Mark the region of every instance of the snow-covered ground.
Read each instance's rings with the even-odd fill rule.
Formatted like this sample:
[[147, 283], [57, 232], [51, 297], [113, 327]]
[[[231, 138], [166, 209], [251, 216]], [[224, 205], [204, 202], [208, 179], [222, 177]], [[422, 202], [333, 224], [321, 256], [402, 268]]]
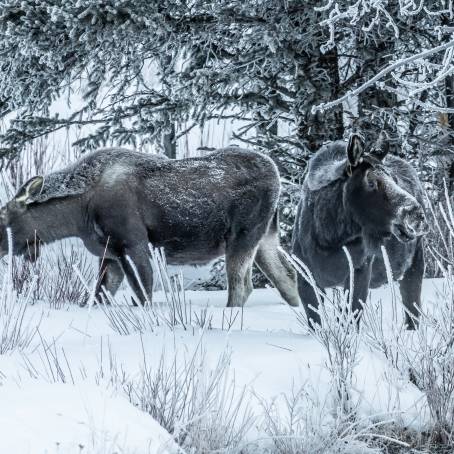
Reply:
[[[134, 407], [128, 400], [123, 390], [113, 385], [112, 370], [132, 379], [140, 375], [145, 366], [151, 369], [157, 368], [162, 358], [169, 361], [177, 357], [180, 364], [185, 364], [199, 352], [203, 352], [203, 374], [209, 374], [223, 354], [227, 353], [230, 360], [228, 379], [234, 383], [237, 390], [245, 389], [251, 409], [257, 416], [254, 426], [247, 436], [251, 439], [265, 437], [260, 428], [260, 416], [263, 404], [283, 395], [288, 395], [302, 387], [324, 399], [330, 397], [331, 383], [326, 366], [326, 352], [298, 321], [300, 311], [287, 307], [273, 288], [255, 290], [243, 310], [225, 308], [226, 292], [187, 291], [186, 320], [192, 319], [185, 328], [180, 325], [172, 329], [164, 324], [146, 332], [121, 335], [115, 332], [103, 308], [68, 305], [58, 310], [50, 309], [46, 302], [39, 302], [27, 308], [26, 323], [39, 323], [39, 331], [25, 351], [16, 350], [0, 356], [0, 417], [1, 451], [9, 454], [74, 453], [171, 453], [176, 449], [167, 432], [149, 415]], [[380, 357], [365, 344], [360, 346], [359, 361], [355, 369], [354, 388], [360, 403], [360, 412], [365, 415], [380, 415], [384, 418], [400, 418], [405, 425], [420, 426], [427, 423], [426, 405], [423, 395], [404, 377], [390, 378], [390, 369]], [[425, 280], [423, 292], [424, 303], [429, 306], [443, 284], [443, 280]], [[380, 300], [386, 314], [390, 314], [390, 288], [385, 287], [371, 292], [371, 304]], [[154, 305], [167, 312], [162, 292], [156, 292]], [[207, 326], [203, 330], [195, 320], [203, 315], [206, 309]], [[143, 309], [133, 308], [138, 314]]]

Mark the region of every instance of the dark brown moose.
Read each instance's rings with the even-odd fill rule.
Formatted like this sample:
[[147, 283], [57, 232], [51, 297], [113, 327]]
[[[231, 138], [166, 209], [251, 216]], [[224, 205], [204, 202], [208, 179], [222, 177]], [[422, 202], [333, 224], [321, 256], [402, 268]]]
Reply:
[[[304, 182], [293, 234], [293, 252], [310, 270], [319, 288], [342, 286], [349, 288], [349, 266], [343, 246], [347, 248], [352, 258], [354, 270], [353, 309], [359, 312], [368, 295], [369, 287], [376, 288], [388, 281], [380, 245], [385, 245], [390, 261], [393, 277], [399, 281], [402, 300], [406, 310], [407, 328], [414, 329], [418, 318], [424, 269], [423, 236], [427, 229], [423, 205], [423, 190], [414, 169], [402, 159], [387, 154], [389, 147], [383, 134], [375, 145], [367, 147], [360, 135], [351, 135], [349, 142], [337, 141], [322, 147], [310, 160], [308, 173]], [[317, 300], [313, 287], [298, 275], [299, 294], [310, 322], [321, 324], [317, 310]]]
[[169, 160], [123, 149], [103, 149], [84, 156], [74, 164], [44, 177], [40, 176], [32, 178], [21, 187], [16, 196], [1, 209], [1, 253], [6, 255], [8, 248], [6, 228], [11, 228], [14, 254], [25, 254], [39, 242], [48, 243], [68, 237], [79, 237], [89, 251], [100, 258], [100, 275], [97, 296], [105, 289], [114, 295], [125, 275], [139, 302], [152, 301], [153, 274], [149, 259], [149, 242], [154, 247], [163, 247], [169, 264], [202, 264], [225, 254], [228, 283], [228, 306], [243, 306], [252, 290], [251, 272], [254, 260], [292, 307], [299, 304], [295, 272], [279, 249], [277, 206], [280, 190], [280, 182], [278, 172], [273, 162], [262, 154], [231, 147], [213, 153], [205, 157], [176, 160]]

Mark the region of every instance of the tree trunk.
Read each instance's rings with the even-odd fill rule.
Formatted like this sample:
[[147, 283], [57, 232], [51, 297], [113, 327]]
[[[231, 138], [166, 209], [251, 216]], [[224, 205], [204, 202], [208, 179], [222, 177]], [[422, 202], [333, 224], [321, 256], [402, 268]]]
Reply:
[[[454, 77], [451, 75], [445, 79], [446, 106], [446, 107], [453, 109], [454, 107]], [[445, 125], [449, 128], [448, 135], [449, 146], [454, 146], [454, 113], [448, 113], [447, 116], [447, 125]], [[447, 176], [448, 181], [447, 181], [450, 192], [452, 192], [454, 188], [454, 159], [452, 159], [448, 167]]]
[[172, 159], [176, 159], [177, 155], [176, 153], [177, 149], [175, 130], [175, 125], [173, 122], [170, 126], [170, 131], [163, 134], [162, 145], [164, 150], [164, 154], [169, 158]]
[[[400, 154], [402, 140], [397, 131], [397, 124], [389, 121], [389, 118], [395, 118], [391, 111], [397, 107], [397, 95], [381, 88], [374, 84], [358, 96], [358, 125], [368, 142], [372, 143], [376, 141], [383, 127], [386, 125], [386, 131], [391, 139], [390, 144], [391, 153], [396, 154]], [[371, 78], [383, 68], [387, 63], [388, 56], [395, 51], [395, 42], [391, 40], [385, 41], [362, 48], [358, 51], [364, 56], [361, 71], [365, 80]], [[392, 86], [393, 82], [389, 76], [388, 84]], [[383, 112], [391, 114], [384, 118]]]
[[303, 118], [299, 119], [298, 124], [298, 135], [300, 139], [307, 147], [310, 151], [315, 152], [324, 142], [329, 141], [342, 139], [344, 133], [343, 114], [342, 104], [327, 111], [314, 114], [310, 111], [311, 106], [317, 104], [335, 99], [340, 95], [340, 81], [339, 66], [337, 48], [334, 48], [327, 53], [308, 56], [308, 68], [301, 76], [301, 84], [304, 88], [311, 84], [312, 97], [309, 101], [307, 110]]

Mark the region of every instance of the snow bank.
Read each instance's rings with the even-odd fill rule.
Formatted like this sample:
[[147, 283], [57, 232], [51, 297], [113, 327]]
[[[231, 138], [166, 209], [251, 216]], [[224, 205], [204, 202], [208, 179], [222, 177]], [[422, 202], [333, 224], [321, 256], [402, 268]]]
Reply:
[[107, 391], [96, 386], [85, 383], [74, 386], [65, 384], [49, 384], [34, 380], [28, 380], [19, 384], [8, 383], [0, 387], [0, 414], [1, 452], [11, 454], [106, 454], [118, 453], [171, 454], [178, 452], [177, 448], [170, 435], [153, 419], [130, 404], [125, 398], [113, 396]]

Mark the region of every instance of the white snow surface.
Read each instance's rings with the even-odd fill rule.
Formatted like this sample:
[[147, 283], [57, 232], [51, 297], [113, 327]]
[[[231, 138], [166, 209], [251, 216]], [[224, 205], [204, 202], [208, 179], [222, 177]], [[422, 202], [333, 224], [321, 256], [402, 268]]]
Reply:
[[[220, 355], [227, 350], [231, 353], [231, 368], [237, 387], [245, 386], [253, 395], [269, 401], [304, 386], [323, 396], [329, 395], [331, 385], [325, 365], [326, 354], [314, 338], [303, 329], [296, 316], [303, 308], [295, 310], [285, 304], [273, 288], [254, 290], [243, 311], [226, 309], [227, 291], [205, 292], [188, 290], [187, 295], [193, 313], [205, 308], [213, 317], [211, 329], [190, 328], [186, 330], [179, 327], [172, 331], [165, 325], [152, 332], [123, 336], [115, 333], [101, 308], [82, 308], [69, 305], [65, 309], [53, 310], [44, 302], [33, 304], [27, 315], [35, 320], [43, 316], [39, 331], [42, 340], [37, 336], [25, 352], [15, 352], [0, 356], [0, 428], [2, 451], [9, 454], [98, 453], [97, 446], [110, 446], [122, 453], [169, 454], [177, 451], [170, 436], [156, 421], [130, 404], [121, 392], [110, 387], [107, 380], [95, 380], [107, 363], [108, 347], [116, 362], [130, 377], [139, 373], [145, 359], [148, 366], [158, 363], [163, 354], [170, 359], [177, 352], [181, 360], [187, 359], [202, 344], [207, 357], [206, 368], [214, 367]], [[359, 363], [355, 370], [355, 390], [361, 397], [361, 411], [366, 415], [397, 415], [407, 425], [422, 426], [427, 423], [426, 405], [423, 396], [408, 380], [396, 378], [391, 382], [385, 379], [390, 373], [390, 368], [364, 344], [361, 348]], [[67, 383], [54, 383], [49, 374], [46, 379], [46, 359], [42, 349], [43, 341], [53, 353], [64, 353], [73, 375], [67, 378]], [[443, 280], [425, 280], [423, 291], [423, 302], [430, 305], [437, 290], [443, 285]], [[389, 304], [390, 288], [384, 287], [371, 292], [371, 301], [381, 300], [385, 307]], [[40, 373], [31, 378], [26, 363], [32, 363]], [[154, 304], [163, 305], [163, 294], [157, 291]], [[234, 324], [227, 330], [225, 318], [236, 317]], [[258, 399], [252, 398], [252, 405], [259, 409]]]
[[35, 380], [28, 380], [21, 383], [7, 383], [0, 387], [0, 424], [2, 436], [2, 452], [10, 454], [60, 453], [71, 454], [106, 452], [115, 452], [161, 454], [177, 453], [176, 446], [168, 433], [155, 421], [135, 408], [124, 397], [112, 396], [107, 390], [84, 383], [74, 385], [45, 383]]

